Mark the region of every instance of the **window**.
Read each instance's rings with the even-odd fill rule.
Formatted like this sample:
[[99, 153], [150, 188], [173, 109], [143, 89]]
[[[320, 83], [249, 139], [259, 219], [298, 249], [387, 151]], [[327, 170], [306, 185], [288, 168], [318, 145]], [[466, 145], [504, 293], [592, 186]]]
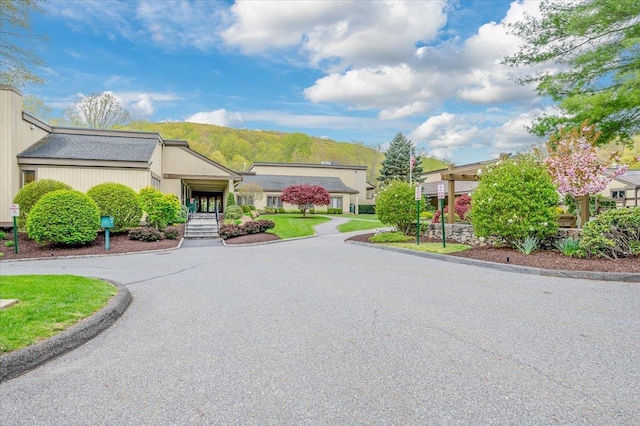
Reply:
[[343, 199], [340, 195], [340, 197], [331, 197], [330, 202], [331, 200], [331, 205], [330, 203], [331, 208], [338, 208], [342, 209], [343, 205]]
[[611, 193], [611, 198], [619, 199], [623, 199], [626, 198], [626, 191], [624, 190], [612, 190]]
[[253, 205], [253, 197], [251, 196], [238, 196], [238, 205]]
[[366, 194], [366, 198], [369, 199], [374, 199], [375, 195], [375, 190], [373, 189], [367, 189]]
[[282, 201], [280, 197], [278, 196], [267, 196], [267, 207], [272, 208], [279, 208], [283, 207]]
[[35, 170], [22, 170], [22, 180], [21, 187], [36, 180], [36, 174]]

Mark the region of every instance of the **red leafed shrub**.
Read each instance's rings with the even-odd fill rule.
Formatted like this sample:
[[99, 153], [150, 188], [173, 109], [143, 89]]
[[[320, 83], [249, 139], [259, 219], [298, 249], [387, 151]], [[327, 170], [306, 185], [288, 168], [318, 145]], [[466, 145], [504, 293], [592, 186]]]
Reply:
[[275, 227], [275, 222], [268, 220], [259, 220], [257, 221], [250, 221], [242, 225], [228, 224], [222, 225], [219, 229], [218, 233], [222, 239], [226, 239], [249, 234], [261, 233], [267, 230]]
[[[455, 215], [457, 216], [456, 220], [466, 221], [468, 219], [467, 216], [470, 210], [471, 206], [471, 197], [468, 195], [462, 195], [456, 198], [454, 207]], [[440, 223], [440, 210], [437, 210], [434, 214], [432, 221], [432, 223]], [[445, 213], [448, 213], [448, 205], [444, 210]]]
[[296, 205], [305, 217], [306, 213], [306, 209], [312, 208], [316, 205], [325, 206], [330, 204], [330, 197], [328, 192], [323, 187], [305, 184], [290, 186], [284, 189], [281, 195], [282, 201], [291, 204]]

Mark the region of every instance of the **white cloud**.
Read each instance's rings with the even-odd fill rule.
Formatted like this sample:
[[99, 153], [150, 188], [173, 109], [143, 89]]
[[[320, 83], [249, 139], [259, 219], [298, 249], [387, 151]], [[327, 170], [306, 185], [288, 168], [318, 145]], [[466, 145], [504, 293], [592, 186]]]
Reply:
[[176, 94], [170, 93], [140, 92], [108, 92], [113, 94], [121, 105], [124, 108], [129, 111], [134, 118], [149, 118], [157, 111], [157, 104], [176, 101], [182, 98]]
[[223, 39], [230, 45], [240, 47], [243, 52], [251, 54], [260, 53], [273, 48], [300, 48], [299, 52], [304, 55], [312, 66], [325, 68], [337, 66], [341, 69], [352, 66], [361, 67], [401, 63], [413, 54], [415, 43], [432, 41], [446, 22], [447, 1], [419, 1], [401, 2], [389, 0], [372, 2], [356, 1], [289, 1], [238, 1], [231, 9], [232, 25], [222, 33]]
[[[304, 91], [305, 97], [313, 102], [329, 102], [346, 104], [352, 107], [366, 109], [381, 109], [380, 119], [404, 117], [421, 114], [449, 100], [469, 102], [477, 104], [498, 104], [506, 102], [531, 103], [538, 97], [532, 87], [519, 85], [514, 80], [529, 70], [511, 68], [501, 63], [504, 57], [517, 51], [522, 40], [508, 33], [503, 23], [512, 22], [525, 13], [536, 13], [538, 2], [522, 2], [515, 1], [501, 23], [492, 22], [481, 26], [475, 34], [464, 41], [453, 39], [430, 45], [415, 48], [415, 42], [410, 43], [408, 38], [401, 40], [392, 37], [388, 38], [401, 56], [392, 63], [384, 62], [385, 55], [374, 65], [363, 67], [352, 67], [343, 72], [337, 71], [319, 79]], [[412, 10], [424, 20], [427, 16], [425, 11]], [[333, 52], [342, 52], [338, 48]]]
[[215, 125], [225, 127], [233, 127], [234, 125], [238, 125], [244, 122], [243, 114], [228, 112], [225, 108], [207, 112], [199, 112], [185, 119], [185, 121], [195, 123]]

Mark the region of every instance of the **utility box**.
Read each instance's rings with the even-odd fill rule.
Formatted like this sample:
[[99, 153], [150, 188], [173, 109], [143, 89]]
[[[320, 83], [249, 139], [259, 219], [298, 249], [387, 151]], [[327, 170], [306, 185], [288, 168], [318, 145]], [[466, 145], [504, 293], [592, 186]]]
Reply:
[[101, 216], [101, 227], [104, 228], [113, 228], [114, 226], [114, 218], [111, 216]]

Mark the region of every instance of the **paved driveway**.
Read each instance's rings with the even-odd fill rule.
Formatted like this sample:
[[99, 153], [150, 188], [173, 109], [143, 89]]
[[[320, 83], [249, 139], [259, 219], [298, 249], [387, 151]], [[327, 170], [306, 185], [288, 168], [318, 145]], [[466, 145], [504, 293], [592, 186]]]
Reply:
[[344, 243], [344, 237], [326, 228], [317, 238], [261, 246], [185, 248], [173, 252], [97, 258], [0, 263], [1, 274], [45, 273], [96, 276], [120, 281], [131, 290], [135, 301], [121, 319], [111, 328], [83, 346], [27, 374], [0, 385], [0, 421], [1, 425], [248, 424], [576, 424], [638, 424], [640, 411], [640, 285], [521, 275], [443, 262]]

